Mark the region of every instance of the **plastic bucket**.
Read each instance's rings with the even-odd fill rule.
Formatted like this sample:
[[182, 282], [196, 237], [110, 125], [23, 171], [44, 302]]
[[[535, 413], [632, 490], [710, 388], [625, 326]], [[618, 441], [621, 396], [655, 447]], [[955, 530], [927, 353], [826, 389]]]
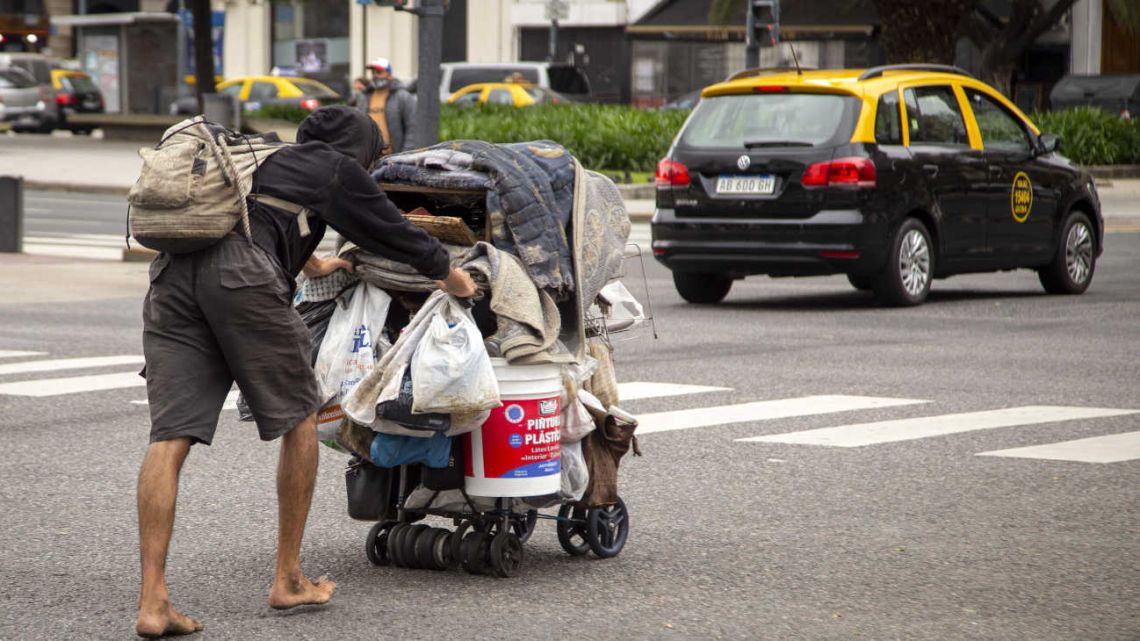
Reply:
[[494, 409], [481, 427], [463, 436], [465, 459], [465, 488], [470, 495], [485, 497], [523, 497], [549, 495], [558, 492], [561, 486], [560, 447], [561, 408], [560, 403], [562, 380], [559, 366], [547, 364], [525, 365], [509, 365], [505, 359], [491, 358], [500, 391], [503, 406]]

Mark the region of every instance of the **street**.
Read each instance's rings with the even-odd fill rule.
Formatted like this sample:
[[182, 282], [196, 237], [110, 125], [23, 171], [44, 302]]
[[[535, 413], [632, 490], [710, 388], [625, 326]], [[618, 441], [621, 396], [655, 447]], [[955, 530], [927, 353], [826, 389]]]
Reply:
[[[649, 256], [627, 264], [627, 287], [652, 305], [658, 339], [646, 327], [614, 336], [623, 408], [639, 416], [642, 456], [623, 459], [620, 488], [633, 522], [629, 542], [617, 559], [571, 558], [558, 547], [552, 522], [540, 521], [519, 577], [507, 579], [370, 566], [363, 551], [369, 524], [347, 518], [342, 456], [325, 447], [302, 557], [307, 573], [332, 577], [340, 586], [330, 606], [278, 613], [266, 606], [276, 534], [275, 445], [265, 443], [227, 406], [213, 447], [194, 447], [184, 470], [168, 570], [174, 604], [206, 623], [202, 639], [359, 638], [1140, 639], [1140, 514], [1135, 490], [1140, 484], [1140, 235], [1127, 222], [1112, 229], [1089, 292], [1077, 297], [1046, 296], [1032, 271], [981, 274], [936, 281], [925, 306], [883, 309], [841, 277], [740, 280], [720, 306], [687, 305], [675, 294], [669, 273]], [[0, 639], [119, 639], [132, 637], [138, 586], [135, 479], [149, 430], [140, 338], [147, 266], [64, 252], [0, 258], [0, 420], [6, 439], [0, 471], [2, 602]], [[26, 210], [28, 243], [58, 246], [79, 235], [123, 235], [123, 197], [29, 191]], [[647, 249], [648, 226], [637, 222], [633, 238]]]

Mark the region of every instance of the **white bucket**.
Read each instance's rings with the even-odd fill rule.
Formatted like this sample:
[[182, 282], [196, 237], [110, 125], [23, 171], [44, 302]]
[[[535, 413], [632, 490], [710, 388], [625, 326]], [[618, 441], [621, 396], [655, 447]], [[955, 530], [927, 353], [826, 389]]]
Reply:
[[561, 486], [560, 432], [561, 422], [560, 400], [562, 385], [560, 366], [550, 364], [509, 365], [505, 358], [491, 358], [499, 387], [502, 406], [494, 409], [481, 427], [463, 436], [465, 459], [465, 488], [470, 495], [485, 497], [523, 497], [549, 495], [558, 492]]

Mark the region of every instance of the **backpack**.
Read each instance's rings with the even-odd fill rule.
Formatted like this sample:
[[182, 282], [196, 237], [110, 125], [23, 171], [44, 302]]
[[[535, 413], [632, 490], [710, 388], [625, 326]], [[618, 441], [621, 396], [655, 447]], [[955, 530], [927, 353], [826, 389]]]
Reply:
[[250, 194], [255, 170], [272, 154], [288, 146], [272, 134], [261, 136], [244, 136], [207, 121], [200, 115], [169, 128], [156, 146], [139, 149], [143, 164], [139, 178], [128, 194], [128, 233], [144, 246], [159, 251], [178, 254], [200, 250], [219, 241], [240, 223], [242, 233], [252, 241], [247, 199], [251, 198], [297, 215], [302, 236], [308, 235], [307, 217], [313, 213], [306, 208], [274, 197]]

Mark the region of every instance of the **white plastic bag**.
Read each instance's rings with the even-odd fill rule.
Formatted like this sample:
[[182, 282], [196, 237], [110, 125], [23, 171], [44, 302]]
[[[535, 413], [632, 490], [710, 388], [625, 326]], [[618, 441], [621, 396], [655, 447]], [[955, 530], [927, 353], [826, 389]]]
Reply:
[[469, 312], [454, 297], [449, 297], [445, 304], [440, 305], [430, 319], [430, 325], [416, 348], [411, 360], [413, 393], [412, 413], [441, 412], [455, 414], [469, 414], [501, 406], [497, 381], [480, 332]]
[[581, 499], [586, 490], [589, 483], [589, 473], [582, 447], [581, 442], [569, 443], [561, 443], [561, 481], [560, 494], [561, 498], [577, 501]]
[[389, 347], [382, 337], [382, 332], [392, 298], [380, 288], [366, 283], [359, 283], [354, 289], [347, 307], [339, 302], [329, 321], [325, 336], [319, 350], [314, 368], [323, 401], [339, 400], [374, 367], [377, 359]]
[[[564, 445], [572, 443], [578, 443], [596, 428], [595, 420], [579, 397], [564, 404], [562, 408], [561, 427], [561, 441]], [[584, 391], [579, 391], [580, 395]]]

